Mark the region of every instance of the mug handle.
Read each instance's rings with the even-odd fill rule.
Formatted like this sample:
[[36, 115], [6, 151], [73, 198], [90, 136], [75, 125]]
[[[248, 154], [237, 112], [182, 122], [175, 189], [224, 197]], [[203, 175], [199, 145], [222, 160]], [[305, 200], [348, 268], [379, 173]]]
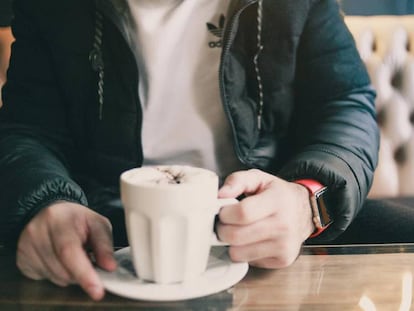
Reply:
[[[217, 209], [215, 213], [217, 215], [222, 207], [226, 205], [236, 204], [240, 201], [235, 198], [221, 198], [219, 199], [218, 200]], [[215, 232], [212, 233], [211, 245], [214, 246], [228, 246], [229, 244], [225, 242], [220, 241], [217, 236]]]

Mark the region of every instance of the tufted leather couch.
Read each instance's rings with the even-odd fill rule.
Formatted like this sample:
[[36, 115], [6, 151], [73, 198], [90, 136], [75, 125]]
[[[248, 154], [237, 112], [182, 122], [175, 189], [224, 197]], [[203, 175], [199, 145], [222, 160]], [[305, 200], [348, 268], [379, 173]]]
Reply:
[[369, 198], [400, 197], [414, 196], [414, 15], [407, 15], [403, 16], [346, 16], [345, 21], [354, 37], [361, 56], [366, 65], [377, 93], [377, 104], [378, 121], [381, 133], [381, 140], [379, 156], [379, 164], [375, 173], [373, 186], [369, 194]]

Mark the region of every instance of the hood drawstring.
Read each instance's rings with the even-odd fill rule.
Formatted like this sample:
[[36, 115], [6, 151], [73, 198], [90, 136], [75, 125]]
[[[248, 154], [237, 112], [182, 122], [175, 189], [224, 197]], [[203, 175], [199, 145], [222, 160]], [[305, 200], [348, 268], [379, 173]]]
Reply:
[[[103, 15], [98, 11], [96, 11], [95, 18], [95, 30], [93, 48], [90, 53], [89, 57], [93, 70], [98, 73], [98, 78], [97, 89], [99, 105], [99, 110], [98, 114], [99, 120], [103, 120], [104, 92], [104, 65], [102, 53], [103, 23]], [[258, 92], [259, 100], [257, 110], [257, 126], [259, 131], [261, 130], [264, 101], [263, 87], [260, 69], [258, 60], [263, 49], [262, 40], [262, 26], [263, 0], [258, 0], [257, 15], [257, 52], [254, 57], [253, 63], [254, 62], [258, 85]]]
[[263, 87], [260, 69], [259, 68], [259, 57], [263, 49], [262, 40], [262, 26], [263, 0], [258, 0], [257, 17], [257, 52], [254, 57], [254, 62], [258, 85], [258, 91], [259, 101], [257, 107], [257, 127], [260, 132], [262, 125], [262, 120], [264, 101]]
[[99, 106], [99, 110], [98, 115], [100, 121], [103, 117], [104, 95], [104, 65], [102, 53], [102, 48], [103, 26], [103, 18], [102, 14], [98, 11], [96, 11], [95, 18], [95, 29], [93, 47], [89, 55], [89, 60], [91, 64], [93, 70], [98, 73], [98, 77], [99, 79], [97, 85], [97, 89]]

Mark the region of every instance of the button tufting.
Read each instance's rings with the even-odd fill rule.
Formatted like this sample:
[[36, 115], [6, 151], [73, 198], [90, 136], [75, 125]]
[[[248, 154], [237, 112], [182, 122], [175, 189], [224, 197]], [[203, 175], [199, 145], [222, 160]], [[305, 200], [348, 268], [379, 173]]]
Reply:
[[391, 80], [391, 84], [394, 88], [401, 89], [403, 85], [403, 72], [400, 70], [399, 70], [395, 72]]
[[345, 20], [353, 36], [362, 59], [366, 65], [373, 85], [377, 92], [376, 106], [377, 110], [377, 121], [379, 125], [381, 141], [379, 155], [379, 162], [374, 177], [374, 182], [368, 197], [389, 197], [401, 195], [414, 195], [414, 183], [412, 182], [414, 174], [414, 53], [413, 49], [414, 31], [414, 14], [405, 16], [346, 16]]

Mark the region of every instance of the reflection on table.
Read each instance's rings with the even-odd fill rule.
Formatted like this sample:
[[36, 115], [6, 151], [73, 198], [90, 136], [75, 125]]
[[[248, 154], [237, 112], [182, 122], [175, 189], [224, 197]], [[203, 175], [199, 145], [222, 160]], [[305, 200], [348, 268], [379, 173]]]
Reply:
[[400, 245], [364, 245], [320, 247], [304, 247], [301, 255], [291, 267], [279, 270], [267, 270], [251, 268], [245, 278], [232, 288], [211, 296], [179, 302], [150, 302], [131, 300], [109, 294], [100, 302], [94, 302], [87, 297], [78, 286], [59, 288], [46, 281], [31, 281], [22, 276], [15, 267], [13, 254], [0, 248], [0, 310], [110, 310], [316, 310], [320, 311], [327, 310], [395, 310], [402, 311], [411, 310], [412, 302], [414, 263], [414, 244], [404, 244]]

